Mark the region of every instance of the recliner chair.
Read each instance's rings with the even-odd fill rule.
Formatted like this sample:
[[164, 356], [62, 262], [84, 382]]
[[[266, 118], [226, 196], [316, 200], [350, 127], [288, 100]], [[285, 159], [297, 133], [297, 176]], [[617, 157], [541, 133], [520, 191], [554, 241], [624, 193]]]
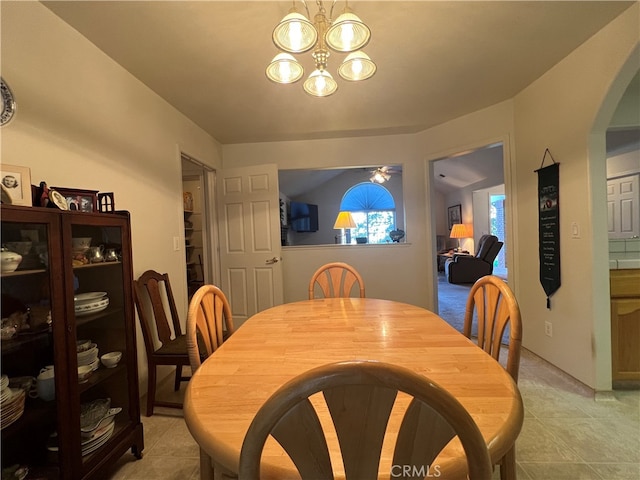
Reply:
[[473, 283], [483, 276], [492, 274], [493, 270], [493, 262], [498, 254], [503, 245], [495, 235], [483, 235], [478, 242], [477, 252], [475, 256], [461, 255], [457, 255], [450, 259], [445, 264], [445, 274], [449, 283], [459, 284], [462, 283]]

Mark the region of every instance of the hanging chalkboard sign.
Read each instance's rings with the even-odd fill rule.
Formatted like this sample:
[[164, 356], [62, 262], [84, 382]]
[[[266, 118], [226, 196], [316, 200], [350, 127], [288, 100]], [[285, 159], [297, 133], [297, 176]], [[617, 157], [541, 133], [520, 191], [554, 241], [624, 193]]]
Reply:
[[[546, 149], [542, 161], [541, 168], [535, 171], [538, 175], [539, 225], [539, 242], [540, 282], [547, 297], [547, 308], [551, 308], [550, 299], [551, 295], [556, 292], [561, 285], [559, 202], [559, 163], [556, 163], [548, 149]], [[544, 163], [547, 153], [554, 163], [544, 168]]]

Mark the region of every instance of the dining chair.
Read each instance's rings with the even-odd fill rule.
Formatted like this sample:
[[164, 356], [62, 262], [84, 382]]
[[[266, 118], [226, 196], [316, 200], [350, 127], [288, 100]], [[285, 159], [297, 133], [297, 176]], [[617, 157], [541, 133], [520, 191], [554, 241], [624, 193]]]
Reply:
[[321, 266], [313, 275], [309, 284], [309, 299], [315, 299], [316, 284], [319, 287], [324, 298], [345, 297], [349, 297], [354, 286], [358, 287], [360, 299], [365, 297], [365, 289], [363, 280], [359, 273], [351, 265], [341, 262], [332, 262]]
[[413, 397], [404, 414], [395, 443], [390, 478], [397, 477], [408, 467], [413, 476], [405, 475], [401, 478], [426, 478], [428, 469], [440, 452], [454, 437], [458, 436], [466, 456], [470, 480], [489, 480], [493, 474], [487, 446], [479, 429], [466, 409], [447, 391], [426, 377], [400, 366], [372, 361], [347, 361], [317, 367], [294, 378], [282, 386], [260, 407], [246, 433], [241, 450], [239, 464], [239, 479], [248, 480], [260, 479], [260, 465], [262, 450], [270, 435], [279, 443], [295, 465], [302, 479], [328, 479], [334, 476], [325, 432], [309, 396], [322, 392], [338, 438], [346, 480], [378, 478], [381, 453], [391, 412], [399, 391]]
[[[477, 320], [477, 327], [478, 345], [496, 360], [500, 360], [502, 338], [508, 324], [509, 328], [509, 342], [507, 358], [505, 368], [517, 384], [518, 379], [522, 338], [522, 324], [519, 306], [514, 294], [506, 282], [496, 276], [488, 275], [479, 279], [473, 284], [467, 299], [464, 322], [463, 333], [467, 338], [472, 338], [472, 327], [474, 319], [474, 313]], [[500, 476], [501, 480], [516, 479], [516, 472], [515, 447], [512, 447], [500, 461]]]
[[[155, 406], [174, 408], [182, 408], [182, 403], [156, 400], [157, 366], [164, 365], [175, 366], [174, 391], [179, 390], [181, 381], [188, 381], [190, 376], [182, 376], [182, 367], [190, 365], [187, 349], [186, 335], [182, 334], [180, 322], [171, 288], [168, 274], [162, 274], [153, 270], [146, 270], [134, 283], [134, 297], [143, 336], [147, 358], [148, 374], [147, 403], [146, 416], [152, 416]], [[161, 344], [156, 348], [154, 332]]]
[[[209, 356], [234, 332], [234, 328], [230, 305], [224, 293], [216, 286], [207, 284], [201, 287], [195, 292], [189, 304], [186, 327], [187, 347], [192, 374], [199, 368], [204, 358]], [[204, 345], [204, 351], [199, 347]]]
[[[195, 292], [190, 301], [188, 310], [186, 328], [187, 348], [192, 374], [198, 369], [204, 360], [209, 356], [234, 332], [234, 328], [230, 305], [224, 293], [216, 286], [207, 284], [202, 286]], [[233, 479], [238, 477], [226, 470], [222, 466], [215, 464], [207, 453], [201, 449], [200, 454], [200, 466], [201, 472], [207, 472], [200, 478], [223, 479]]]

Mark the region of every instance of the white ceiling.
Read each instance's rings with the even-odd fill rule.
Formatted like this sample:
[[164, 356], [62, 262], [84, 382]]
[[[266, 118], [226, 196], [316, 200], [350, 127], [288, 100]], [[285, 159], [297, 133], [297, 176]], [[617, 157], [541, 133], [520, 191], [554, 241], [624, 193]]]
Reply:
[[[287, 86], [273, 84], [266, 79], [264, 69], [277, 51], [271, 40], [272, 29], [289, 10], [292, 1], [47, 1], [43, 3], [98, 47], [223, 144], [405, 133], [420, 131], [514, 96], [634, 2], [598, 1], [407, 1], [353, 1], [349, 4], [372, 29], [372, 40], [365, 50], [378, 65], [375, 77], [362, 83], [339, 82], [338, 92], [330, 98], [313, 98], [304, 93], [300, 83]], [[328, 68], [333, 75], [342, 56], [332, 55]], [[311, 72], [309, 53], [300, 57], [307, 74]], [[315, 14], [315, 2], [309, 1], [310, 10]], [[340, 1], [336, 6], [340, 10], [345, 3]]]

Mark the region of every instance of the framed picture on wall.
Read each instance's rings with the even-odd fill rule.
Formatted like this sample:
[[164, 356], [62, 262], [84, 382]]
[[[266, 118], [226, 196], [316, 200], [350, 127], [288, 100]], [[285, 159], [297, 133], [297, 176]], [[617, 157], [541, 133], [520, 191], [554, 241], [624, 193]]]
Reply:
[[448, 207], [447, 211], [448, 225], [448, 229], [451, 230], [454, 224], [458, 224], [462, 223], [461, 204]]
[[10, 165], [2, 163], [0, 175], [2, 178], [2, 194], [3, 202], [10, 203], [14, 205], [25, 205], [29, 207], [33, 204], [31, 197], [31, 170], [27, 167], [22, 167], [15, 165]]

